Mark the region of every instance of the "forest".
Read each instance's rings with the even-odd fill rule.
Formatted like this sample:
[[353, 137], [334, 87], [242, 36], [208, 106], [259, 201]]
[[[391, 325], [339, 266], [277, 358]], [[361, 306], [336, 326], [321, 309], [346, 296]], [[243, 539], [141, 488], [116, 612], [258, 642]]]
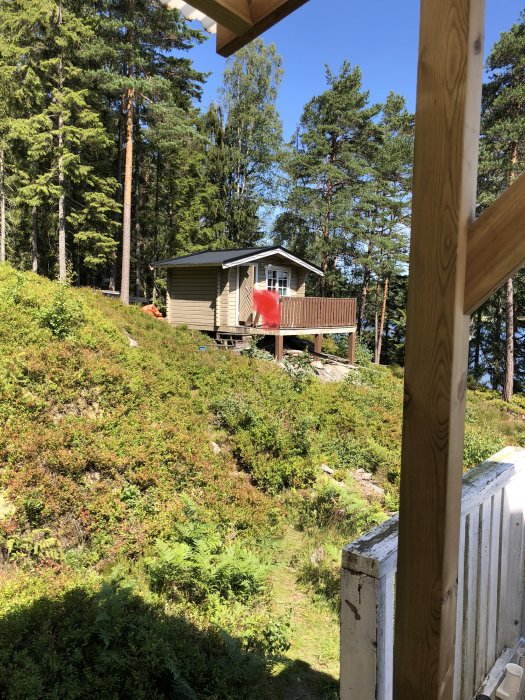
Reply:
[[[191, 47], [206, 40], [206, 34], [155, 0], [46, 0], [3, 2], [0, 18], [0, 260], [70, 284], [120, 290], [124, 304], [134, 295], [147, 298], [162, 306], [166, 283], [149, 262], [201, 250], [278, 243], [319, 264], [325, 273], [322, 283], [309, 291], [325, 296], [355, 296], [358, 301], [358, 334], [378, 362], [403, 365], [404, 314], [408, 276], [413, 118], [402, 95], [390, 93], [384, 104], [372, 104], [359, 67], [346, 62], [336, 70], [326, 67], [326, 91], [309, 99], [292, 139], [286, 143], [276, 102], [284, 67], [276, 48], [258, 39], [226, 62], [219, 98], [204, 110], [199, 104], [206, 75], [193, 69]], [[483, 97], [479, 209], [480, 213], [523, 171], [525, 160], [524, 80], [525, 58], [525, 20], [525, 15], [501, 37], [489, 53]], [[474, 314], [471, 326], [470, 380], [500, 391], [508, 401], [525, 380], [525, 355], [522, 348], [524, 296], [523, 276], [519, 274]]]

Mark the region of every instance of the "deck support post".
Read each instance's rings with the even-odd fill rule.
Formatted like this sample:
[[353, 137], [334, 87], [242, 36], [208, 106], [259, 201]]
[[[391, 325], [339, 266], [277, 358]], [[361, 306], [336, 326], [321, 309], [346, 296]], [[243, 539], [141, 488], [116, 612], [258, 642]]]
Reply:
[[421, 8], [412, 224], [405, 374], [405, 397], [401, 469], [400, 514], [394, 660], [394, 700], [453, 700], [458, 562], [468, 346], [469, 317], [463, 313], [468, 226], [474, 221], [475, 209], [483, 58], [484, 0], [421, 0]]
[[321, 354], [322, 350], [322, 348], [323, 334], [320, 333], [315, 335], [314, 348], [314, 353], [317, 354]]
[[348, 360], [350, 365], [355, 365], [356, 361], [355, 354], [356, 338], [356, 334], [357, 333], [353, 332], [348, 334]]
[[280, 362], [283, 358], [284, 339], [282, 335], [275, 335], [275, 358], [277, 362]]

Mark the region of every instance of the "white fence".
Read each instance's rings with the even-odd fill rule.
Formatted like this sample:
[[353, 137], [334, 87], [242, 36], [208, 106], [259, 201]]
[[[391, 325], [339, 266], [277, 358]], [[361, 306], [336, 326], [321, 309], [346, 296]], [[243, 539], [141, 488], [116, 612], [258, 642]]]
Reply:
[[[524, 578], [525, 449], [505, 448], [492, 458], [470, 471], [464, 478], [463, 482], [456, 638], [456, 668], [453, 700], [471, 700], [479, 689], [491, 697], [502, 662], [511, 660], [525, 631]], [[391, 700], [394, 621], [394, 597], [397, 550], [397, 516], [343, 549], [341, 588], [341, 700]]]

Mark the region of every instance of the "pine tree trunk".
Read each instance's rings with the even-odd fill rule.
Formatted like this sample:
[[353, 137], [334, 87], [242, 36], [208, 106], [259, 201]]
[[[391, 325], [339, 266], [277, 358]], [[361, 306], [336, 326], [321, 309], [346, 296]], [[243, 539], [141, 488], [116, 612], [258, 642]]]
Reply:
[[389, 285], [389, 277], [386, 277], [383, 286], [383, 290], [381, 312], [379, 327], [376, 335], [375, 358], [375, 363], [380, 364], [381, 353], [382, 347], [382, 341], [386, 316], [386, 310], [388, 293]]
[[[63, 149], [64, 143], [62, 105], [60, 105], [58, 116], [58, 182], [59, 188], [58, 211], [58, 246], [59, 268], [59, 281], [64, 284], [67, 282], [66, 258], [66, 240], [65, 217], [65, 195], [64, 190], [65, 178], [63, 162]], [[61, 99], [63, 95], [63, 67], [62, 58], [60, 58], [58, 64], [58, 88]], [[59, 4], [58, 25], [62, 26], [62, 7], [60, 2]]]
[[36, 205], [33, 205], [32, 210], [32, 217], [31, 238], [32, 260], [32, 270], [34, 273], [38, 273], [38, 220], [37, 209]]
[[134, 92], [132, 88], [127, 89], [126, 104], [126, 136], [125, 159], [123, 210], [122, 258], [121, 281], [120, 297], [123, 304], [129, 305], [130, 270], [131, 230], [131, 215], [133, 167], [133, 123], [134, 109], [133, 104]]
[[359, 311], [357, 321], [357, 334], [360, 339], [362, 334], [364, 318], [364, 314], [367, 296], [369, 287], [370, 277], [370, 272], [369, 267], [365, 266], [363, 278], [363, 282], [359, 307]]
[[506, 286], [506, 333], [505, 356], [505, 371], [502, 396], [505, 401], [510, 402], [513, 397], [514, 369], [514, 303], [513, 280], [509, 279]]
[[2, 148], [0, 151], [0, 263], [6, 261], [6, 203], [4, 177], [4, 152]]
[[141, 235], [141, 226], [139, 222], [136, 222], [135, 227], [135, 232], [136, 236], [135, 243], [136, 263], [135, 286], [135, 293], [137, 297], [142, 296], [142, 289], [141, 266], [142, 261], [141, 257], [141, 248], [142, 244]]

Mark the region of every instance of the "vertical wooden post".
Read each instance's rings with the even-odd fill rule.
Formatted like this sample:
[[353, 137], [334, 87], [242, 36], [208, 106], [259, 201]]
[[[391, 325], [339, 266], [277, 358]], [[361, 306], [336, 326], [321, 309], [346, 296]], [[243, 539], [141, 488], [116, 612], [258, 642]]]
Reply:
[[281, 361], [283, 357], [283, 336], [281, 335], [275, 335], [275, 358], [277, 362]]
[[474, 218], [477, 168], [483, 57], [484, 0], [422, 0], [421, 8], [414, 181], [405, 375], [405, 402], [403, 432], [394, 668], [394, 699], [399, 700], [451, 700], [453, 690], [458, 560], [469, 319], [463, 314], [467, 228]]
[[315, 336], [314, 349], [314, 353], [319, 354], [322, 352], [322, 348], [323, 334], [316, 334]]
[[354, 332], [349, 333], [348, 340], [348, 360], [351, 365], [355, 365], [355, 353], [356, 333]]

